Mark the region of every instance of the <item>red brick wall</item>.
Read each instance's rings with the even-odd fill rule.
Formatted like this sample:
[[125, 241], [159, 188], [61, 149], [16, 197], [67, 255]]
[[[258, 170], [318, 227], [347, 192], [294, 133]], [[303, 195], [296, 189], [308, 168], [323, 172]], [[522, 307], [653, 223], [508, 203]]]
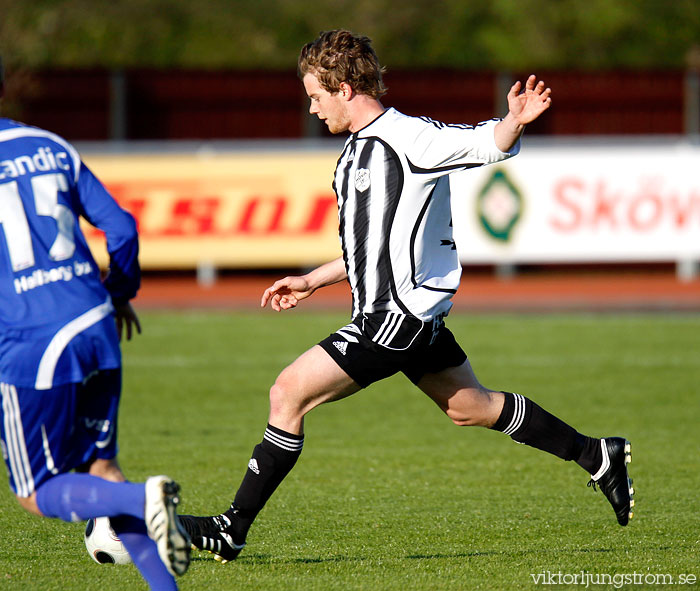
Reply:
[[[298, 138], [310, 134], [329, 135], [322, 127], [307, 119], [308, 102], [295, 72], [231, 71], [167, 71], [133, 70], [124, 73], [126, 118], [123, 128], [125, 139], [203, 139]], [[680, 71], [662, 72], [542, 72], [542, 77], [553, 89], [553, 106], [548, 114], [528, 129], [529, 134], [577, 135], [683, 134], [684, 73]], [[12, 74], [8, 74], [6, 96], [14, 115], [29, 123], [54, 130], [72, 140], [106, 140], [112, 135], [110, 71], [53, 71], [23, 73], [21, 85], [13, 84]], [[408, 114], [429, 116], [447, 122], [473, 123], [503, 114], [496, 109], [503, 100], [495, 72], [431, 71], [389, 71], [385, 78], [389, 91], [383, 102]]]

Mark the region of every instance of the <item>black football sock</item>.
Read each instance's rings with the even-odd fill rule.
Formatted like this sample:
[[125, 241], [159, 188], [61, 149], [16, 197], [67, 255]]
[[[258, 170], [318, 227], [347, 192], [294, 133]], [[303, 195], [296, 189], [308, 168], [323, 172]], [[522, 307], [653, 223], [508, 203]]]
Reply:
[[504, 406], [500, 416], [492, 428], [511, 436], [513, 440], [550, 453], [567, 461], [573, 460], [590, 473], [595, 473], [602, 461], [602, 453], [599, 440], [580, 434], [573, 428], [522, 395], [505, 392]]
[[580, 457], [576, 460], [579, 465], [592, 475], [598, 471], [603, 461], [603, 457], [600, 438], [585, 437], [585, 442]]
[[253, 521], [267, 501], [295, 464], [301, 453], [304, 440], [304, 436], [289, 433], [268, 424], [262, 442], [255, 446], [247, 471], [237, 492], [231, 509], [226, 514], [230, 512], [235, 531], [234, 542], [238, 544], [242, 544]]

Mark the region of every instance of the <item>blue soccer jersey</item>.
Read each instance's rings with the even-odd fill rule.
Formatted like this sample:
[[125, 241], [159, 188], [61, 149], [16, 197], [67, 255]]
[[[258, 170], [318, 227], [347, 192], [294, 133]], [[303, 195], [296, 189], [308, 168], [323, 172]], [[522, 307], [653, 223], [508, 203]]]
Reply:
[[[134, 218], [119, 206], [99, 181], [83, 163], [74, 147], [55, 134], [0, 117], [0, 382], [41, 389], [80, 381], [95, 370], [117, 368], [121, 364], [118, 336], [114, 327], [112, 303], [121, 304], [134, 297], [139, 286], [138, 240]], [[104, 282], [79, 226], [81, 216], [105, 232], [110, 260], [110, 271]]]

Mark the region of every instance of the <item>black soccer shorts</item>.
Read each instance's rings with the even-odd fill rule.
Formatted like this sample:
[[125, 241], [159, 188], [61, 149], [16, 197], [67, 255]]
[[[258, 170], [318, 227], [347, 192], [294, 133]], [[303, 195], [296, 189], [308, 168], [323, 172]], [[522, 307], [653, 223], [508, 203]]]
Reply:
[[415, 384], [427, 373], [437, 373], [447, 368], [461, 366], [467, 357], [440, 316], [426, 323], [415, 317], [395, 312], [360, 314], [349, 324], [318, 343], [354, 381], [363, 388], [401, 371]]

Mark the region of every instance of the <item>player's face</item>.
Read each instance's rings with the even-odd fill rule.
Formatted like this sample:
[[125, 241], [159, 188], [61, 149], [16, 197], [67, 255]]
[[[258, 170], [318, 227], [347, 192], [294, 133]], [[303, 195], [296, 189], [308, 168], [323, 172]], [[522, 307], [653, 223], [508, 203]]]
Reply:
[[330, 132], [335, 134], [347, 131], [349, 129], [351, 121], [347, 111], [347, 103], [342, 98], [340, 93], [330, 93], [320, 85], [316, 76], [311, 73], [307, 73], [302, 80], [307, 94], [310, 100], [310, 105], [309, 112], [318, 116], [318, 118], [325, 122], [328, 127]]

